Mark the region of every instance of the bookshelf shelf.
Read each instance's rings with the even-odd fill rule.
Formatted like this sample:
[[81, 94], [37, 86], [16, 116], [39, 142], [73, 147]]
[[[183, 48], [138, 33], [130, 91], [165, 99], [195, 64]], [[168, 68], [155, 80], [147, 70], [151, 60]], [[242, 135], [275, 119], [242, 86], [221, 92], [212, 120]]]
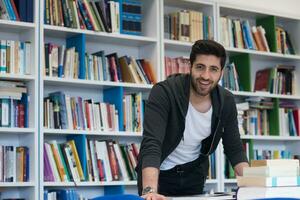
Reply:
[[11, 32], [18, 33], [24, 30], [33, 29], [36, 27], [35, 23], [24, 22], [16, 21], [6, 20], [0, 19], [0, 21], [1, 31], [6, 30], [6, 32]]
[[277, 53], [271, 52], [266, 52], [253, 50], [245, 49], [233, 48], [229, 48], [227, 47], [226, 49], [229, 53], [234, 55], [234, 53], [245, 53], [256, 56], [261, 56], [270, 57], [274, 59], [274, 58], [282, 60], [300, 60], [300, 56], [298, 55], [290, 55]]
[[229, 184], [236, 184], [237, 182], [237, 180], [235, 179], [225, 179], [224, 181], [225, 185], [226, 183]]
[[9, 74], [1, 74], [0, 76], [0, 80], [15, 80], [26, 81], [30, 81], [35, 80], [35, 77], [32, 75], [25, 75]]
[[0, 134], [4, 133], [8, 133], [21, 134], [30, 133], [34, 133], [35, 131], [35, 129], [33, 128], [8, 128], [0, 127]]
[[116, 33], [98, 32], [87, 30], [75, 29], [64, 27], [48, 25], [44, 25], [44, 28], [45, 36], [50, 37], [61, 37], [65, 38], [78, 34], [85, 34], [87, 39], [87, 41], [93, 41], [102, 42], [120, 45], [135, 46], [142, 46], [154, 43], [158, 42], [157, 41], [157, 39], [153, 37], [137, 36], [122, 34]]
[[218, 180], [216, 179], [207, 179], [206, 182], [206, 184], [217, 184], [218, 182]]
[[266, 140], [279, 141], [300, 141], [300, 137], [298, 136], [267, 136], [251, 135], [241, 135], [241, 138], [244, 139], [262, 140]]
[[64, 135], [73, 134], [78, 134], [91, 135], [108, 136], [125, 137], [142, 137], [142, 133], [138, 132], [133, 132], [115, 131], [95, 131], [77, 130], [64, 130], [48, 129], [44, 129], [44, 133], [47, 135], [56, 134]]
[[247, 96], [251, 97], [249, 96], [256, 97], [265, 97], [274, 98], [283, 99], [300, 100], [300, 96], [294, 95], [286, 95], [276, 94], [272, 94], [265, 92], [253, 92], [237, 91], [231, 91], [234, 95], [241, 96]]
[[58, 85], [56, 86], [62, 85], [66, 86], [75, 85], [81, 87], [87, 87], [91, 88], [92, 87], [96, 88], [100, 88], [104, 89], [114, 87], [123, 87], [128, 88], [148, 90], [152, 88], [152, 85], [143, 84], [127, 83], [120, 82], [100, 81], [87, 80], [77, 79], [69, 79], [59, 78], [49, 77], [45, 77], [44, 80], [44, 84], [49, 85]]
[[80, 187], [97, 186], [114, 186], [123, 185], [130, 186], [134, 186], [138, 183], [135, 181], [114, 181], [110, 182], [79, 182], [75, 184], [74, 182], [44, 182], [44, 186], [47, 187], [73, 187]]
[[189, 51], [191, 47], [194, 44], [190, 42], [185, 42], [176, 40], [164, 39], [164, 44], [166, 49], [167, 48], [168, 50], [183, 51]]
[[0, 188], [11, 187], [34, 187], [35, 185], [35, 183], [33, 182], [1, 182], [0, 184]]

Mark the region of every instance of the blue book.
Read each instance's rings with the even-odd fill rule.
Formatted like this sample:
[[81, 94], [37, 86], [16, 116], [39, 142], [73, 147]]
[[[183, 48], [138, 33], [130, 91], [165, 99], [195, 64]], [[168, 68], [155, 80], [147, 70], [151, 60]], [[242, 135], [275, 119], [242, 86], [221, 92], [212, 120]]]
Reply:
[[15, 4], [20, 17], [20, 20], [26, 22], [27, 20], [27, 0], [15, 0]]
[[29, 107], [28, 98], [28, 94], [26, 93], [22, 93], [21, 102], [24, 106], [24, 127], [27, 128], [29, 127]]
[[29, 22], [33, 22], [33, 14], [34, 16], [33, 7], [33, 0], [26, 0], [26, 13], [27, 17], [26, 21]]
[[68, 48], [75, 47], [75, 49], [78, 53], [79, 59], [79, 71], [78, 78], [81, 79], [86, 79], [86, 73], [85, 58], [86, 46], [85, 48], [86, 41], [85, 34], [79, 34], [66, 39], [66, 47]]
[[16, 21], [16, 17], [13, 9], [11, 4], [9, 0], [3, 0], [4, 3], [7, 9], [10, 19], [11, 20]]

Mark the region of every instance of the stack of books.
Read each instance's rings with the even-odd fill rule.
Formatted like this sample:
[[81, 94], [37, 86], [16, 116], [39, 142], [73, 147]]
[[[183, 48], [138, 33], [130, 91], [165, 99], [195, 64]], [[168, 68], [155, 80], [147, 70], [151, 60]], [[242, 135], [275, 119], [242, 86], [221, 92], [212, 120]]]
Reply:
[[251, 160], [251, 167], [244, 168], [243, 172], [243, 176], [237, 177], [237, 181], [239, 188], [237, 192], [237, 199], [248, 199], [269, 198], [273, 198], [277, 197], [284, 198], [300, 198], [300, 187], [299, 164], [299, 160], [293, 159], [276, 159], [272, 160]]

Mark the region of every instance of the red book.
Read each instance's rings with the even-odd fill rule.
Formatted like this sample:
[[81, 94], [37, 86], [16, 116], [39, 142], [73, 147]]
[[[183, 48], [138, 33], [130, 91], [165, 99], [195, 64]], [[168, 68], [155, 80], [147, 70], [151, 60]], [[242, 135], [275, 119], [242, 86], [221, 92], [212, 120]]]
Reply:
[[100, 181], [105, 181], [104, 169], [103, 165], [103, 161], [101, 159], [97, 159], [97, 164], [99, 172]]
[[271, 69], [262, 69], [264, 70], [260, 70], [256, 72], [255, 83], [254, 87], [254, 91], [269, 91], [269, 82]]
[[300, 135], [300, 109], [297, 109], [293, 110], [293, 115], [295, 123], [297, 134], [299, 137]]
[[110, 104], [106, 103], [107, 114], [107, 118], [109, 127], [109, 130], [113, 130], [112, 123], [112, 115], [110, 107]]
[[119, 179], [119, 168], [118, 163], [115, 152], [113, 146], [113, 142], [111, 141], [106, 141], [108, 153], [109, 161], [111, 169], [112, 177], [114, 181], [120, 180]]
[[18, 104], [18, 127], [20, 128], [24, 128], [24, 122], [25, 112], [24, 105], [22, 104]]
[[86, 113], [85, 113], [87, 121], [87, 127], [90, 131], [91, 129], [91, 125], [90, 112], [91, 112], [89, 108], [89, 103], [86, 101], [84, 101], [85, 109]]

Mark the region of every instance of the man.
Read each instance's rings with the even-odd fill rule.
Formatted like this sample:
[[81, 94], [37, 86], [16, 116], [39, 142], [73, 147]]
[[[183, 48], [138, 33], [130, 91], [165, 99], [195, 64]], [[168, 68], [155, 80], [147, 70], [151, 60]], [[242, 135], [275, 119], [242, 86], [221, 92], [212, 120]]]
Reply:
[[247, 159], [243, 150], [239, 134], [237, 120], [237, 114], [234, 97], [230, 92], [218, 85], [226, 59], [226, 55], [224, 47], [216, 42], [208, 40], [199, 40], [192, 46], [192, 50], [190, 55], [191, 73], [187, 75], [172, 75], [165, 80], [155, 85], [151, 91], [145, 110], [143, 140], [141, 146], [139, 160], [137, 168], [138, 174], [138, 182], [139, 194], [147, 200], [163, 200], [167, 196], [193, 195], [202, 193], [209, 167], [208, 156], [214, 152], [221, 138], [224, 146], [224, 151], [231, 163], [237, 175], [242, 175], [242, 168], [248, 165]]

